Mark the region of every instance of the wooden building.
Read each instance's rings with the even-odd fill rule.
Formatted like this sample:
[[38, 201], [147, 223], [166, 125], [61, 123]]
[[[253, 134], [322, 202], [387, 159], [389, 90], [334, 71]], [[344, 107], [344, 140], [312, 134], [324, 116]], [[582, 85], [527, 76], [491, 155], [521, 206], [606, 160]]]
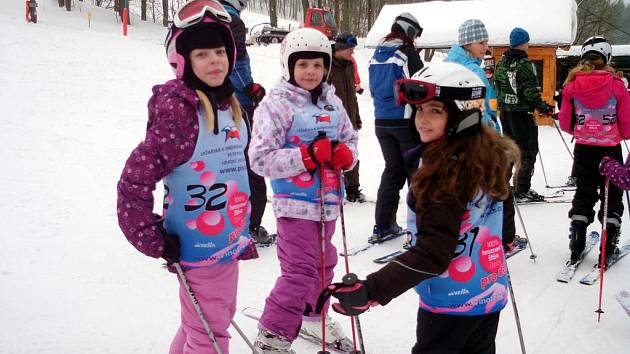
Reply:
[[[537, 67], [544, 100], [551, 103], [556, 90], [557, 72], [556, 57], [558, 48], [567, 48], [573, 43], [577, 28], [577, 5], [574, 0], [527, 0], [474, 0], [449, 2], [438, 1], [410, 4], [385, 5], [366, 37], [366, 46], [375, 47], [390, 32], [391, 24], [401, 12], [408, 12], [415, 16], [424, 30], [420, 38], [416, 39], [415, 44], [418, 49], [431, 50], [449, 48], [458, 41], [458, 28], [467, 19], [478, 19], [484, 22], [489, 34], [489, 44], [496, 63], [508, 48], [510, 31], [515, 27], [521, 27], [528, 31], [530, 36], [529, 59], [533, 61]], [[552, 124], [551, 119], [539, 119], [539, 124]]]

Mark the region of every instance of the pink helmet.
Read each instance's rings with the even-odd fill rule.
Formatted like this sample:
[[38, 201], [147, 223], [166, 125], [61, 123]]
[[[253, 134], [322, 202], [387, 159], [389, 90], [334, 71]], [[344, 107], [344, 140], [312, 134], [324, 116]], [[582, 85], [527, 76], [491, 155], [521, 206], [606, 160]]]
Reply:
[[167, 59], [173, 70], [177, 79], [182, 79], [184, 74], [186, 59], [178, 50], [177, 46], [177, 42], [180, 36], [188, 30], [197, 26], [208, 23], [212, 23], [217, 24], [216, 28], [219, 30], [225, 44], [226, 50], [228, 54], [229, 64], [229, 73], [233, 69], [236, 58], [236, 48], [234, 39], [228, 22], [224, 20], [220, 20], [211, 13], [207, 11], [202, 20], [190, 26], [183, 28], [179, 28], [173, 23], [170, 27], [165, 40], [166, 55]]

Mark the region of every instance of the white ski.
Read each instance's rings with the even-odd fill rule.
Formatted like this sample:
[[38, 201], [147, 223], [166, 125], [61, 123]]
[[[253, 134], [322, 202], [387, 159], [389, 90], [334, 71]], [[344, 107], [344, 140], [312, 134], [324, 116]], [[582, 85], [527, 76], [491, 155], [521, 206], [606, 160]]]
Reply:
[[[245, 316], [254, 320], [259, 321], [262, 315], [262, 311], [256, 308], [250, 307], [246, 307], [240, 312]], [[321, 349], [321, 339], [315, 337], [300, 329], [298, 336], [299, 338], [307, 341], [320, 347]], [[351, 353], [342, 350], [338, 348], [333, 344], [326, 344], [326, 350], [334, 353], [347, 354]]]
[[[591, 285], [598, 281], [600, 277], [600, 269], [597, 263], [591, 272], [590, 272], [580, 280], [580, 284]], [[620, 248], [620, 254], [613, 260], [608, 264], [605, 270], [609, 269], [623, 257], [630, 253], [630, 240]]]
[[575, 264], [565, 264], [562, 269], [557, 276], [556, 280], [560, 282], [567, 283], [573, 278], [577, 269], [581, 263], [587, 255], [594, 247], [599, 241], [600, 237], [599, 233], [596, 231], [591, 231], [586, 240], [585, 249], [584, 249], [580, 258]]

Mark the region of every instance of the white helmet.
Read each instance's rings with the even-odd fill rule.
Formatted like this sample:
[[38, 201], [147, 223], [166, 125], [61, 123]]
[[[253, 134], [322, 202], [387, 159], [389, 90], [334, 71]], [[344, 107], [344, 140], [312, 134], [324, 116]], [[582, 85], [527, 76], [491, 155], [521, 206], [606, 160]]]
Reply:
[[459, 133], [470, 128], [474, 128], [480, 126], [484, 107], [484, 103], [483, 99], [486, 93], [486, 88], [479, 76], [467, 68], [457, 63], [445, 62], [432, 64], [422, 69], [413, 75], [410, 81], [413, 82], [415, 80], [427, 86], [425, 101], [436, 99], [444, 102], [448, 109], [456, 111], [451, 115], [457, 119], [449, 119], [446, 128], [446, 135], [448, 136]]
[[405, 12], [400, 14], [400, 15], [396, 17], [391, 29], [393, 31], [397, 25], [406, 35], [413, 40], [421, 35], [423, 28], [419, 24], [416, 18], [412, 14]]
[[250, 0], [221, 0], [224, 2], [230, 5], [240, 12], [247, 7], [248, 1]]
[[321, 32], [312, 28], [299, 28], [289, 33], [284, 39], [281, 44], [280, 54], [282, 74], [283, 78], [288, 81], [291, 79], [291, 67], [290, 63], [292, 55], [300, 52], [321, 53], [324, 58], [324, 64], [326, 68], [326, 73], [323, 81], [327, 80], [330, 70], [330, 66], [332, 59], [332, 53], [330, 40]]
[[581, 58], [584, 58], [585, 54], [594, 53], [598, 54], [602, 56], [606, 64], [610, 62], [612, 53], [612, 48], [605, 38], [600, 36], [594, 36], [587, 39], [582, 46], [581, 51]]

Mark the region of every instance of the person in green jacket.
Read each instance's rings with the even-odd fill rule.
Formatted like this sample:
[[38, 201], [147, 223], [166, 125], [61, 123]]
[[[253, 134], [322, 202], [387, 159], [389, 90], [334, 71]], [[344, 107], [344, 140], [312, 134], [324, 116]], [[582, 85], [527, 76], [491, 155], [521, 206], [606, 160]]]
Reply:
[[533, 113], [537, 109], [541, 114], [548, 115], [553, 114], [554, 106], [543, 101], [535, 65], [528, 59], [529, 37], [528, 31], [517, 27], [510, 32], [510, 47], [504, 54], [495, 69], [494, 78], [501, 121], [504, 133], [513, 139], [518, 145], [521, 151], [521, 166], [515, 188], [517, 202], [530, 201], [541, 201], [545, 199], [531, 188], [531, 180], [537, 155], [539, 150], [538, 141], [538, 130]]

